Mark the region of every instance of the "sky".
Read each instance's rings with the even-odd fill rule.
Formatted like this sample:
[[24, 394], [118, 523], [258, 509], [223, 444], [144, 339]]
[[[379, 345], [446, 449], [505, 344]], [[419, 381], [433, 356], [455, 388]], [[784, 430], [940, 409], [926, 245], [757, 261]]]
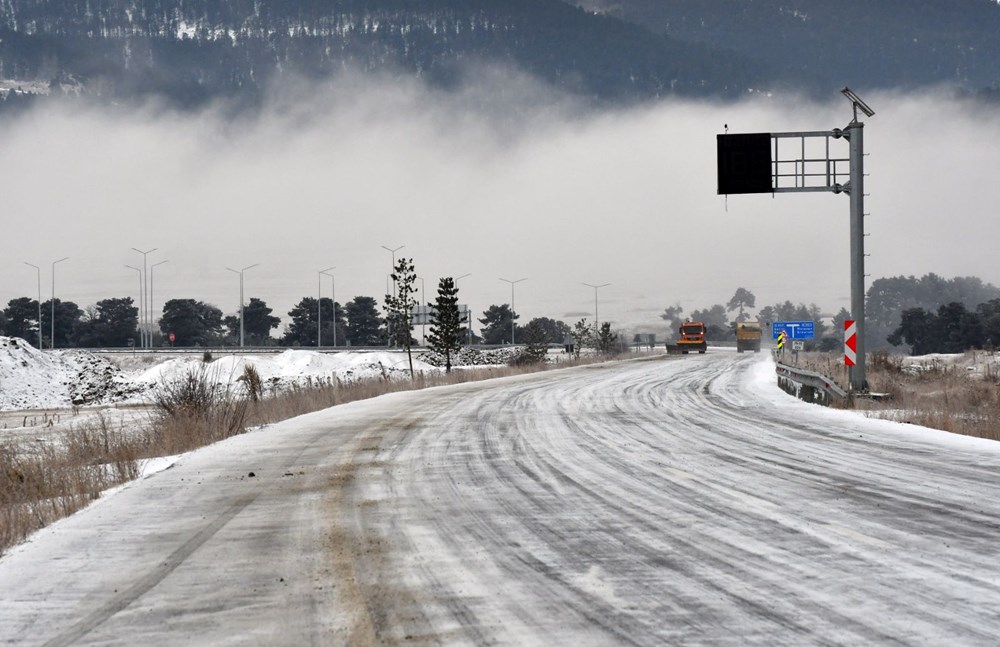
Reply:
[[[716, 195], [715, 136], [728, 125], [730, 133], [827, 130], [848, 125], [851, 105], [835, 88], [822, 105], [795, 97], [759, 96], [737, 103], [666, 100], [631, 108], [589, 109], [526, 78], [483, 71], [478, 84], [452, 91], [430, 89], [413, 80], [345, 76], [326, 87], [289, 84], [258, 114], [234, 117], [223, 105], [183, 114], [154, 105], [137, 108], [43, 108], [0, 122], [0, 178], [4, 235], [0, 236], [0, 305], [20, 296], [37, 297], [38, 264], [44, 301], [52, 295], [52, 261], [70, 257], [56, 266], [56, 297], [86, 307], [103, 298], [137, 296], [142, 255], [132, 249], [153, 250], [153, 301], [156, 313], [169, 298], [194, 298], [214, 304], [230, 315], [238, 311], [240, 277], [226, 269], [257, 265], [244, 273], [244, 298], [263, 298], [281, 318], [304, 296], [317, 296], [319, 271], [333, 265], [338, 303], [363, 294], [383, 299], [393, 256], [383, 245], [412, 260], [429, 301], [440, 277], [469, 275], [459, 281], [461, 301], [477, 312], [511, 301], [511, 280], [520, 321], [543, 315], [572, 323], [582, 317], [594, 318], [596, 284], [598, 318], [628, 332], [666, 331], [658, 313], [678, 302], [688, 312], [728, 301], [739, 286], [754, 292], [759, 307], [786, 300], [815, 304], [830, 314], [849, 305], [849, 206], [846, 194]], [[897, 275], [977, 276], [1000, 286], [999, 237], [1000, 114], [948, 98], [945, 91], [914, 94], [860, 93], [877, 114], [865, 120], [868, 280]], [[323, 296], [331, 296], [331, 279], [323, 277]]]

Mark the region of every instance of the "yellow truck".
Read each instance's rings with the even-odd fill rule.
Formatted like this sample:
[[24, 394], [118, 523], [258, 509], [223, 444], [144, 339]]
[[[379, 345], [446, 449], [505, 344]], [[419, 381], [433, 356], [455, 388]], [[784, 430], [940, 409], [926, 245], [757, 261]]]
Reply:
[[737, 322], [736, 329], [737, 352], [742, 353], [747, 350], [752, 350], [759, 353], [761, 349], [761, 324], [757, 321]]

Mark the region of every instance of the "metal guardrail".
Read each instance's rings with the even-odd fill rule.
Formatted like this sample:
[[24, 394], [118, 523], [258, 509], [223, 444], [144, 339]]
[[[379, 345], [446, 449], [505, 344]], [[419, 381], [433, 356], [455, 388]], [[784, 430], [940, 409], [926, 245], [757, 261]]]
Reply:
[[848, 397], [848, 393], [828, 377], [819, 373], [780, 363], [776, 363], [776, 370], [779, 387], [789, 393], [806, 401], [829, 405], [834, 397], [845, 401]]

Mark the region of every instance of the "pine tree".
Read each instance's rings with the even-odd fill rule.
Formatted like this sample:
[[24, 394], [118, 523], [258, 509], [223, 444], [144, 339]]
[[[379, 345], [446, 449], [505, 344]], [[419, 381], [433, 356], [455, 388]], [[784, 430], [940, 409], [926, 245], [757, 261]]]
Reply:
[[400, 258], [391, 276], [396, 288], [394, 296], [387, 294], [385, 298], [387, 317], [392, 323], [392, 333], [398, 343], [404, 345], [407, 351], [411, 380], [414, 376], [412, 361], [412, 352], [413, 308], [418, 304], [414, 296], [416, 289], [414, 285], [416, 276], [412, 259]]
[[584, 346], [590, 346], [594, 345], [594, 341], [595, 334], [592, 326], [588, 324], [586, 318], [578, 321], [574, 326], [572, 335], [575, 341], [574, 354], [577, 360], [580, 356], [581, 351]]
[[459, 351], [465, 335], [465, 330], [461, 323], [461, 314], [458, 307], [458, 288], [451, 277], [444, 277], [439, 280], [438, 294], [434, 304], [427, 304], [433, 306], [432, 322], [428, 339], [428, 343], [433, 350], [444, 355], [446, 372], [449, 373], [451, 368], [451, 357]]

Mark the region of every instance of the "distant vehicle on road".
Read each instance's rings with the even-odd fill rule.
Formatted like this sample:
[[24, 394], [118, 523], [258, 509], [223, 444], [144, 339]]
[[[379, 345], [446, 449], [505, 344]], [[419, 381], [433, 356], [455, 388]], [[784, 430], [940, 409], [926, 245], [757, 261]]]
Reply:
[[707, 343], [705, 338], [706, 328], [705, 324], [701, 322], [693, 322], [689, 321], [682, 324], [679, 329], [679, 339], [673, 343], [667, 343], [666, 348], [669, 354], [686, 354], [691, 351], [696, 351], [701, 354], [705, 353], [707, 349]]
[[755, 320], [737, 323], [736, 328], [737, 352], [742, 353], [747, 350], [751, 350], [755, 352], [760, 352], [762, 332], [760, 322]]

